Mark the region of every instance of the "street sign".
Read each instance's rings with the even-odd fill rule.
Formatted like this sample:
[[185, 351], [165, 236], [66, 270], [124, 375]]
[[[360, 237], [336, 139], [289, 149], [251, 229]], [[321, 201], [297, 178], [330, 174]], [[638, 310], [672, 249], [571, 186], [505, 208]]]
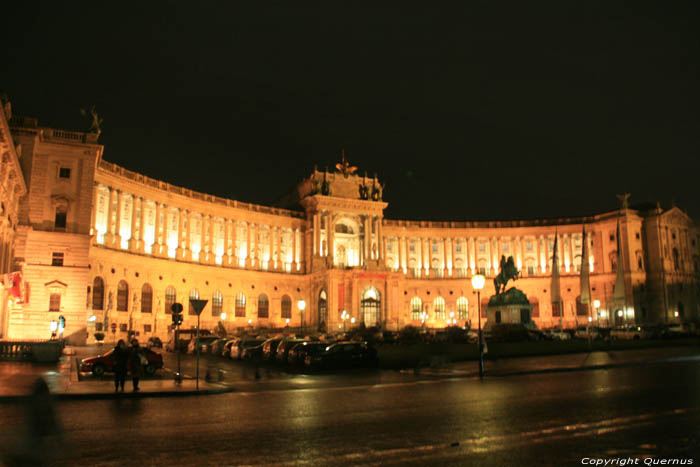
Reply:
[[208, 302], [208, 300], [196, 299], [190, 299], [190, 303], [192, 306], [196, 314], [199, 316]]
[[116, 333], [117, 325], [116, 323], [112, 323], [111, 325], [111, 329], [113, 333]]
[[171, 306], [171, 311], [174, 313], [180, 313], [183, 311], [183, 307], [182, 304], [178, 303], [173, 303]]

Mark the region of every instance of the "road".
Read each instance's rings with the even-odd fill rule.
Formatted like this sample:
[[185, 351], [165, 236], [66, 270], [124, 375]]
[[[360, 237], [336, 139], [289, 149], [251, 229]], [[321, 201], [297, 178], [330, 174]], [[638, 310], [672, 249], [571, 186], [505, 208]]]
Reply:
[[[356, 383], [363, 373], [344, 375], [317, 375], [312, 378], [326, 378], [326, 384], [305, 389], [271, 389], [265, 385], [249, 385], [232, 394], [183, 398], [158, 398], [108, 401], [62, 401], [57, 408], [63, 429], [58, 465], [122, 466], [127, 465], [571, 465], [581, 465], [582, 458], [614, 458], [632, 456], [700, 460], [700, 362], [681, 362], [590, 371], [487, 378], [424, 379], [397, 376], [394, 380], [370, 378], [368, 385]], [[0, 435], [12, 434], [23, 421], [16, 406], [0, 405]]]

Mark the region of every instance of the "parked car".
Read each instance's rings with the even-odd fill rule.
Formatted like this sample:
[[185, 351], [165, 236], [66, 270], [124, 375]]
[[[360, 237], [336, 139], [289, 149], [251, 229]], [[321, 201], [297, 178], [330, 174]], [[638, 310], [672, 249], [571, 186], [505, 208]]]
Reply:
[[591, 339], [598, 339], [600, 336], [597, 328], [593, 326], [585, 327], [587, 326], [580, 326], [576, 328], [574, 333], [574, 337], [578, 339], [588, 339], [590, 333]]
[[263, 344], [262, 349], [262, 357], [266, 360], [272, 360], [275, 358], [277, 346], [285, 339], [280, 337], [275, 337], [266, 340]]
[[230, 358], [237, 359], [243, 359], [243, 354], [245, 349], [260, 346], [265, 342], [265, 339], [259, 338], [237, 338], [233, 343], [230, 349]]
[[345, 341], [328, 346], [325, 351], [316, 355], [307, 355], [305, 362], [307, 366], [323, 369], [352, 368], [352, 367], [373, 366], [379, 363], [376, 350], [365, 342], [351, 342]]
[[[81, 372], [91, 372], [96, 376], [101, 376], [106, 372], [113, 372], [113, 368], [114, 360], [113, 356], [114, 348], [104, 354], [92, 357], [82, 359], [79, 366]], [[146, 374], [151, 375], [155, 374], [156, 370], [163, 367], [163, 361], [161, 355], [147, 348], [141, 348], [149, 364], [143, 366]], [[130, 367], [130, 358], [127, 366]]]
[[306, 357], [310, 355], [312, 356], [325, 351], [325, 350], [330, 344], [326, 342], [315, 342], [303, 341], [305, 342], [296, 343], [289, 351], [287, 361], [290, 364], [299, 364], [304, 365]]
[[[166, 350], [173, 352], [178, 349], [183, 352], [187, 351], [189, 345], [191, 341], [196, 335], [196, 329], [182, 329], [175, 331], [175, 333], [168, 342], [166, 346]], [[200, 329], [200, 336], [210, 336], [211, 332], [208, 330]]]
[[565, 331], [557, 329], [547, 329], [549, 330], [544, 330], [545, 334], [547, 334], [551, 340], [570, 340], [571, 338], [571, 334]]
[[263, 357], [263, 343], [257, 345], [243, 348], [241, 354], [241, 359], [245, 360], [249, 360], [260, 361]]
[[214, 341], [218, 339], [216, 336], [201, 336], [200, 334], [199, 338], [193, 337], [190, 342], [187, 349], [187, 353], [196, 353], [196, 348], [195, 344], [197, 341], [200, 349], [200, 353], [207, 353], [211, 345]]
[[237, 338], [233, 338], [231, 339], [227, 339], [222, 348], [221, 354], [219, 354], [223, 357], [226, 357], [231, 358], [231, 349], [232, 345], [236, 342]]
[[622, 326], [611, 329], [610, 334], [611, 339], [634, 340], [639, 340], [643, 338], [648, 338], [651, 334], [640, 326]]
[[275, 358], [277, 362], [282, 363], [287, 363], [288, 358], [288, 354], [291, 348], [300, 343], [305, 342], [305, 339], [287, 339], [279, 343], [276, 350]]
[[147, 343], [147, 347], [150, 348], [158, 348], [162, 349], [163, 348], [163, 344], [160, 338], [156, 337], [150, 337]]

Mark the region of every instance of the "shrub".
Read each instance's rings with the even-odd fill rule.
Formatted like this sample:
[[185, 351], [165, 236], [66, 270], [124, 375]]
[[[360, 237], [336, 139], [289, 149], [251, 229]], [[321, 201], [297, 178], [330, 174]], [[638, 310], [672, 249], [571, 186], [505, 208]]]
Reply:
[[527, 329], [523, 324], [517, 323], [502, 323], [500, 324], [495, 324], [491, 329], [492, 340], [502, 342], [518, 342], [528, 339], [528, 333]]
[[420, 330], [414, 326], [408, 325], [401, 330], [399, 334], [399, 341], [404, 344], [414, 344], [420, 342]]
[[446, 337], [448, 342], [453, 343], [461, 343], [468, 342], [468, 334], [465, 330], [458, 326], [448, 326], [445, 330]]

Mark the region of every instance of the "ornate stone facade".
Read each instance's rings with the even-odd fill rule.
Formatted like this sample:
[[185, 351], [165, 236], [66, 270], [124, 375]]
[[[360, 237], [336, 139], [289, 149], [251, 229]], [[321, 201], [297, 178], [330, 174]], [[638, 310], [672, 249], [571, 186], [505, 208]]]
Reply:
[[[11, 126], [15, 142], [22, 145], [22, 170], [29, 189], [19, 204], [19, 225], [15, 242], [15, 259], [32, 291], [30, 302], [19, 305], [21, 311], [9, 317], [4, 311], [8, 337], [48, 338], [49, 323], [58, 312], [67, 318], [66, 335], [79, 342], [96, 331], [116, 328], [115, 339], [132, 330], [142, 338], [168, 335], [170, 305], [174, 300], [185, 304], [185, 327], [196, 323], [196, 316], [188, 314], [188, 297], [209, 299], [201, 318], [203, 327], [214, 328], [221, 322], [228, 328], [304, 326], [332, 331], [343, 327], [342, 310], [359, 322], [394, 329], [410, 324], [438, 327], [476, 323], [477, 303], [469, 278], [480, 271], [491, 279], [497, 274], [501, 255], [512, 256], [522, 273], [515, 285], [531, 299], [534, 321], [541, 327], [582, 325], [590, 313], [605, 324], [688, 321], [699, 318], [698, 262], [700, 241], [695, 223], [678, 208], [637, 210], [627, 208], [590, 217], [525, 221], [447, 222], [384, 220], [383, 187], [376, 177], [314, 170], [286, 200], [288, 209], [255, 205], [192, 191], [127, 170], [101, 159], [103, 150], [94, 134], [62, 131], [39, 127], [34, 119], [16, 119]], [[549, 288], [555, 234], [558, 238], [563, 310], [560, 316], [553, 316]], [[589, 262], [592, 299], [601, 302], [597, 310], [583, 312], [578, 302], [581, 261]], [[625, 283], [625, 300], [613, 300], [619, 222]], [[490, 280], [481, 297], [486, 303], [494, 288]], [[588, 243], [589, 258], [581, 258], [583, 241]], [[302, 298], [308, 306], [302, 312], [297, 305]]]

